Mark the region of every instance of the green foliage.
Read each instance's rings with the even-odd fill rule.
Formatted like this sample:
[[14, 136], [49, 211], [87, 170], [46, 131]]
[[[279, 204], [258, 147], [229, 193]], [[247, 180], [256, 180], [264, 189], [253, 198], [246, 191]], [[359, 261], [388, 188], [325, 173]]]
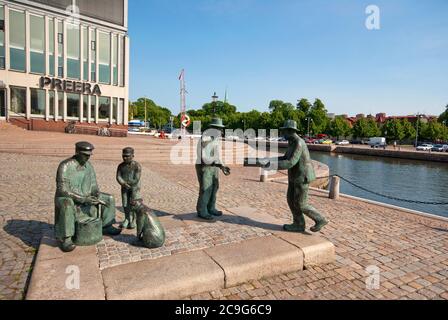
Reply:
[[445, 108], [447, 109], [439, 116], [438, 121], [440, 123], [445, 124], [443, 125], [448, 126], [448, 104]]
[[379, 136], [381, 135], [381, 131], [378, 126], [374, 119], [360, 118], [354, 125], [352, 131], [354, 137], [359, 138], [368, 138], [372, 137]]
[[446, 127], [442, 124], [438, 122], [435, 121], [431, 121], [426, 124], [422, 125], [420, 136], [422, 139], [432, 141], [444, 141], [448, 140], [448, 131]]
[[402, 119], [402, 124], [404, 135], [404, 139], [406, 139], [410, 140], [416, 136], [416, 130], [414, 126], [406, 119], [404, 119], [403, 121]]
[[136, 102], [130, 103], [129, 112], [129, 119], [134, 119], [145, 120], [145, 100], [146, 102], [146, 115], [147, 119], [150, 123], [150, 126], [159, 128], [168, 123], [169, 123], [171, 112], [170, 110], [164, 107], [158, 106], [153, 100], [145, 98], [139, 98]]
[[339, 137], [341, 137], [341, 136], [345, 138], [351, 133], [351, 129], [349, 124], [346, 119], [340, 116], [338, 116], [330, 122], [329, 127], [329, 128], [326, 133], [330, 134], [331, 136], [336, 137], [339, 141]]
[[382, 128], [382, 132], [385, 137], [390, 141], [401, 141], [406, 136], [403, 125], [401, 121], [397, 119], [391, 119], [393, 120], [388, 120]]

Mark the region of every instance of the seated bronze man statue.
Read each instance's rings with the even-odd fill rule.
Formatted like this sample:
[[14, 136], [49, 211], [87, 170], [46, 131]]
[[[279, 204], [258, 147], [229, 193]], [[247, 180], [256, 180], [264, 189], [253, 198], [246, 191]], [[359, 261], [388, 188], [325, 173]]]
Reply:
[[57, 185], [55, 197], [55, 236], [59, 242], [59, 245], [62, 251], [67, 252], [73, 251], [77, 245], [92, 245], [102, 240], [102, 234], [117, 235], [122, 231], [114, 228], [115, 218], [115, 201], [113, 196], [108, 194], [102, 193], [99, 190], [94, 169], [88, 160], [92, 154], [94, 146], [87, 142], [78, 142], [76, 145], [76, 154], [72, 157], [60, 163], [57, 172], [56, 183]]

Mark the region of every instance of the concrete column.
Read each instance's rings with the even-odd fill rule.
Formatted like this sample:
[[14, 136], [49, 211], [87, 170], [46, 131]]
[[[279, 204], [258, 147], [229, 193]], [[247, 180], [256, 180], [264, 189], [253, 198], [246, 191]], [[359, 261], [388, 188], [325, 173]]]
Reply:
[[334, 200], [338, 200], [339, 199], [340, 183], [340, 178], [336, 176], [335, 176], [331, 178], [330, 187], [329, 198]]
[[[64, 19], [62, 22], [63, 24], [63, 77], [66, 78], [67, 76], [67, 47], [66, 43], [67, 37], [67, 24]], [[66, 102], [64, 104], [66, 108]], [[66, 114], [66, 111], [63, 113]], [[65, 121], [66, 121], [65, 117], [64, 120]], [[66, 101], [66, 99], [64, 100]]]
[[118, 41], [117, 48], [117, 53], [118, 55], [117, 60], [117, 64], [118, 82], [118, 86], [122, 86], [121, 85], [122, 74], [121, 73], [123, 68], [122, 67], [121, 63], [122, 47], [122, 36], [120, 35], [118, 35], [117, 40]]
[[99, 114], [98, 107], [99, 107], [98, 105], [99, 101], [98, 96], [93, 96], [91, 97], [95, 99], [95, 123], [98, 124], [99, 122]]
[[54, 102], [54, 118], [56, 122], [58, 121], [59, 111], [59, 95], [60, 93], [56, 90], [55, 89]]
[[[88, 39], [87, 44], [88, 48], [87, 49], [87, 53], [88, 57], [87, 58], [88, 66], [87, 73], [88, 71], [87, 81], [90, 82], [91, 80], [91, 40], [92, 42], [91, 35], [91, 29], [89, 25], [87, 28], [87, 37]], [[90, 109], [90, 104], [89, 106], [89, 111]], [[90, 102], [90, 97], [89, 100]], [[90, 118], [89, 121], [90, 123]]]
[[26, 119], [30, 120], [31, 118], [31, 94], [30, 89], [28, 86], [26, 89]]
[[[4, 19], [5, 29], [4, 36], [5, 60], [5, 70], [9, 70], [10, 68], [10, 51], [9, 44], [10, 42], [9, 37], [10, 39], [9, 30], [9, 8], [6, 4], [4, 7]], [[8, 94], [8, 99], [6, 100], [9, 100], [9, 96]]]
[[[62, 94], [63, 94], [63, 121], [66, 122], [67, 120], [67, 95], [64, 91]], [[64, 69], [64, 73], [65, 75], [65, 71]], [[65, 57], [64, 58], [65, 60]]]
[[[48, 75], [49, 75], [50, 66], [49, 63], [49, 17], [47, 16], [45, 16], [45, 29], [44, 33], [45, 37], [45, 74]], [[46, 91], [47, 97], [48, 95], [48, 91]]]
[[30, 67], [30, 16], [28, 11], [25, 11], [25, 44], [26, 64], [26, 68], [25, 66], [26, 73], [30, 73], [31, 68]]
[[83, 106], [84, 98], [83, 94], [78, 95], [80, 96], [79, 101], [79, 119], [80, 123], [83, 123], [84, 114], [82, 113], [84, 113]]
[[88, 106], [87, 111], [88, 112], [87, 117], [87, 122], [90, 123], [91, 123], [91, 100], [92, 98], [89, 94], [87, 97], [87, 102]]
[[10, 100], [11, 94], [10, 88], [8, 85], [6, 88], [6, 120], [9, 121], [10, 115], [10, 108], [11, 108], [10, 104]]
[[125, 101], [124, 106], [125, 110], [124, 114], [125, 116], [124, 121], [124, 125], [128, 125], [128, 117], [129, 111], [128, 113], [129, 105], [129, 67], [130, 63], [129, 59], [130, 47], [130, 42], [129, 37], [125, 36], [125, 64], [124, 68], [125, 76], [125, 81], [124, 85], [125, 89]]

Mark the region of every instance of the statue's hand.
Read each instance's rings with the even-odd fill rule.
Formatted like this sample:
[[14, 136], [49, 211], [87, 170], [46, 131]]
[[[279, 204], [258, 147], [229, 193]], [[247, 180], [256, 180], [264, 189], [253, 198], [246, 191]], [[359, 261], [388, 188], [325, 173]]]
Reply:
[[128, 190], [132, 188], [128, 183], [126, 183], [123, 185], [125, 189], [129, 189]]
[[88, 204], [95, 206], [101, 203], [99, 199], [95, 197], [91, 196], [90, 196], [86, 198], [85, 203]]
[[221, 169], [224, 174], [225, 175], [227, 176], [231, 174], [230, 170], [231, 171], [229, 167], [225, 166], [224, 165]]

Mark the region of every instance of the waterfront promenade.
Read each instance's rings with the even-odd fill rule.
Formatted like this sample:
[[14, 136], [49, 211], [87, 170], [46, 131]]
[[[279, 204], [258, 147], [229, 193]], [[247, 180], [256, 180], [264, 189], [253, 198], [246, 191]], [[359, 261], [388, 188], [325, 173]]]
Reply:
[[[331, 222], [322, 232], [322, 236], [333, 242], [336, 248], [336, 263], [261, 280], [253, 281], [231, 288], [209, 292], [190, 297], [192, 299], [437, 299], [448, 299], [448, 222], [439, 219], [427, 218], [356, 200], [343, 198], [335, 202], [329, 199], [321, 192], [311, 191], [310, 203], [327, 216]], [[130, 137], [126, 138], [108, 138], [40, 132], [30, 132], [8, 126], [0, 129], [0, 161], [2, 167], [0, 177], [0, 299], [22, 299], [42, 234], [52, 229], [53, 220], [53, 198], [55, 186], [55, 174], [58, 163], [73, 152], [74, 141], [87, 140], [93, 143], [97, 148], [92, 160], [101, 190], [113, 194], [120, 204], [119, 187], [115, 180], [115, 170], [120, 160], [121, 148], [128, 145], [136, 147], [137, 153], [136, 159], [142, 163], [143, 169], [142, 183], [143, 196], [149, 206], [160, 212], [185, 213], [194, 212], [198, 186], [193, 165], [171, 165], [168, 160], [172, 143], [151, 138]], [[221, 188], [218, 195], [218, 206], [226, 212], [238, 207], [252, 208], [261, 214], [269, 215], [285, 223], [289, 221], [290, 214], [286, 201], [286, 185], [280, 182], [259, 183], [259, 169], [231, 166], [233, 175], [221, 178]], [[369, 275], [366, 271], [367, 266], [377, 266], [380, 272], [380, 288], [367, 290], [365, 281]], [[28, 146], [25, 151], [18, 150], [24, 145]]]

